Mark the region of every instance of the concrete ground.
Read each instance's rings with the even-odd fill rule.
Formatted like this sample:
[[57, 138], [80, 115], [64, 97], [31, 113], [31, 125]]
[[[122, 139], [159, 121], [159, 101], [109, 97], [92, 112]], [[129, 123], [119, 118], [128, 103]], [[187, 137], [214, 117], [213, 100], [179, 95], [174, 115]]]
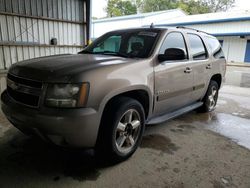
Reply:
[[250, 91], [250, 68], [238, 67], [228, 67], [227, 78], [226, 84], [221, 90], [217, 108], [214, 112], [203, 114], [191, 112], [176, 119], [156, 126], [147, 127], [143, 141], [140, 147], [134, 155], [128, 160], [114, 166], [105, 166], [97, 163], [90, 152], [69, 152], [49, 146], [39, 141], [27, 138], [14, 128], [7, 121], [1, 113], [0, 119], [0, 188], [22, 187], [27, 188], [62, 187], [60, 188], [97, 187], [166, 187], [181, 188], [183, 187], [192, 188], [196, 187], [207, 188], [239, 187], [250, 188]]

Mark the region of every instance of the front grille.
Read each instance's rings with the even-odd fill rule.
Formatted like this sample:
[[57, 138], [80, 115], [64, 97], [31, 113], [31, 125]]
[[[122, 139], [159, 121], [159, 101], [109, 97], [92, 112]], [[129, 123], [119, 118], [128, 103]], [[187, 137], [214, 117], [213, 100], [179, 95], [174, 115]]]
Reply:
[[27, 105], [33, 107], [38, 107], [41, 94], [42, 90], [42, 82], [40, 82], [23, 78], [8, 74], [7, 77], [7, 91], [10, 97], [14, 99], [16, 101], [25, 105]]

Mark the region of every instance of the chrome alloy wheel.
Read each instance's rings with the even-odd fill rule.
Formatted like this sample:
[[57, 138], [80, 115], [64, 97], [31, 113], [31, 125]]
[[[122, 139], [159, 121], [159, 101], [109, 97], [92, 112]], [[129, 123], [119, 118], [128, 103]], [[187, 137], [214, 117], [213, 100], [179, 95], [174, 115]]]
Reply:
[[130, 109], [127, 111], [122, 115], [120, 120], [116, 128], [115, 135], [115, 144], [118, 151], [124, 154], [128, 153], [132, 150], [138, 139], [140, 132], [141, 126], [141, 122], [139, 112], [138, 112], [134, 109]]
[[208, 97], [208, 105], [209, 111], [215, 108], [217, 99], [217, 88], [214, 86], [211, 87], [211, 92], [209, 96]]

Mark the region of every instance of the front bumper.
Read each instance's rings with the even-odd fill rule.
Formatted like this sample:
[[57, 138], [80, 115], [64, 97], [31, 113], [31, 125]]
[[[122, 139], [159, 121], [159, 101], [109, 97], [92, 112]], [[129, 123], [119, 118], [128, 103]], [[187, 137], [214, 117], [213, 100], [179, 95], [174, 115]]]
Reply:
[[1, 96], [1, 103], [2, 110], [8, 119], [14, 126], [18, 128], [24, 132], [33, 133], [40, 136], [44, 139], [49, 140], [58, 145], [69, 147], [79, 147], [90, 148], [95, 146], [96, 141], [101, 118], [97, 111], [91, 108], [66, 109], [48, 108], [43, 107], [38, 109], [32, 108], [19, 104], [12, 99], [5, 90]]

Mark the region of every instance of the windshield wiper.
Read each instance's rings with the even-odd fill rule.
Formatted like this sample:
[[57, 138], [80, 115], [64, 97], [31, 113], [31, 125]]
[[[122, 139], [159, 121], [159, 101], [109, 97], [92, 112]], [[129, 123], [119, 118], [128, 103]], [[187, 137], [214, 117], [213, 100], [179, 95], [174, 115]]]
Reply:
[[84, 50], [82, 51], [81, 51], [77, 54], [93, 54], [95, 53], [90, 51]]
[[102, 51], [104, 52], [100, 52], [100, 54], [109, 55], [111, 55], [123, 57], [128, 57], [128, 55], [124, 53], [119, 52], [107, 51]]

